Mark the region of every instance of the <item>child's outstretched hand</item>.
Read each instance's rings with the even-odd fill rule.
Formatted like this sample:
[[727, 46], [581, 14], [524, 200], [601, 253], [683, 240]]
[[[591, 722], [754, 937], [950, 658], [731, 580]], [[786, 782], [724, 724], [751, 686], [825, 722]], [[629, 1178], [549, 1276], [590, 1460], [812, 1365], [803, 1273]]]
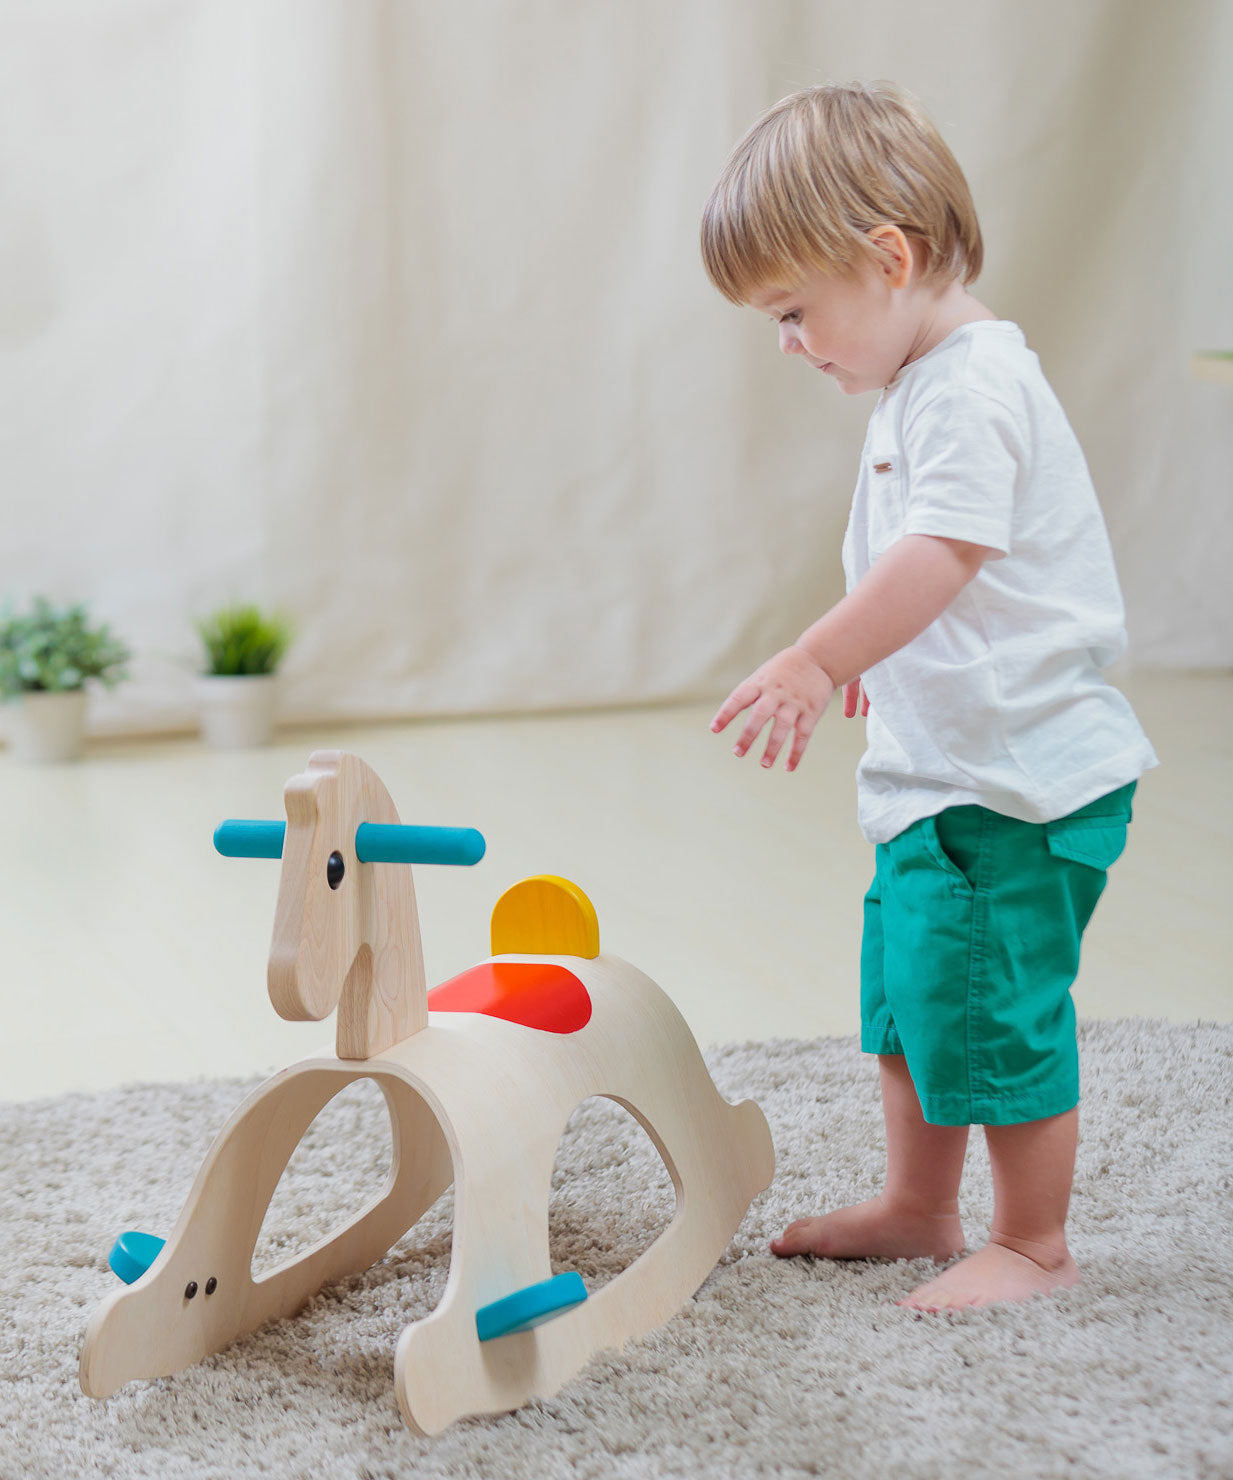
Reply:
[[711, 732], [721, 732], [737, 714], [749, 707], [750, 714], [733, 750], [737, 756], [745, 756], [769, 720], [771, 728], [761, 765], [772, 767], [790, 733], [793, 737], [785, 769], [790, 772], [797, 767], [815, 727], [829, 703], [835, 687], [827, 673], [801, 648], [793, 645], [774, 655], [732, 691], [711, 722]]

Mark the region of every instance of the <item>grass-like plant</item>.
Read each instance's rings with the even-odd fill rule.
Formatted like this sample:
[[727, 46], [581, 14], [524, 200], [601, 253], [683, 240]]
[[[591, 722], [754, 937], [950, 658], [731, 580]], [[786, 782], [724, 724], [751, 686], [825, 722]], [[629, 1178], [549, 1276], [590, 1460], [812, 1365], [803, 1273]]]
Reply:
[[127, 677], [126, 665], [132, 654], [126, 645], [114, 637], [106, 624], [91, 625], [84, 603], [59, 607], [46, 598], [36, 597], [27, 613], [16, 612], [9, 608], [0, 616], [0, 699], [11, 700], [31, 692], [57, 692], [81, 690], [88, 679], [96, 679], [109, 688]]
[[293, 633], [290, 622], [280, 615], [263, 613], [256, 605], [239, 604], [221, 608], [196, 624], [205, 652], [207, 674], [211, 676], [266, 676], [276, 671], [291, 642]]

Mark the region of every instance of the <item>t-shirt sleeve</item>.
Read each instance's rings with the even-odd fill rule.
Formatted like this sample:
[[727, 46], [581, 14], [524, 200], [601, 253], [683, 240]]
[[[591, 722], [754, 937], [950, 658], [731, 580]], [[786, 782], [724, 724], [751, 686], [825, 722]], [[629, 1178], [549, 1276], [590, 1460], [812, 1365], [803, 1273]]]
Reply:
[[904, 448], [909, 471], [903, 534], [922, 534], [967, 541], [1009, 554], [1016, 485], [1027, 463], [1026, 435], [1012, 412], [999, 401], [966, 387], [947, 390], [921, 408], [904, 429]]

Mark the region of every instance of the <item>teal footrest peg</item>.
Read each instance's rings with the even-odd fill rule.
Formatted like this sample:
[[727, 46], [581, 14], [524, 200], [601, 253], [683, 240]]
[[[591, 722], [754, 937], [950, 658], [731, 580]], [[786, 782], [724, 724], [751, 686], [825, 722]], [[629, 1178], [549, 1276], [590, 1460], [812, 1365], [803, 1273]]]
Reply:
[[477, 1334], [481, 1342], [535, 1328], [587, 1300], [587, 1293], [582, 1277], [575, 1272], [566, 1272], [529, 1286], [478, 1309], [476, 1316]]
[[108, 1262], [114, 1273], [127, 1284], [132, 1284], [144, 1274], [153, 1263], [164, 1246], [165, 1240], [154, 1235], [136, 1231], [128, 1231], [120, 1236], [110, 1252]]

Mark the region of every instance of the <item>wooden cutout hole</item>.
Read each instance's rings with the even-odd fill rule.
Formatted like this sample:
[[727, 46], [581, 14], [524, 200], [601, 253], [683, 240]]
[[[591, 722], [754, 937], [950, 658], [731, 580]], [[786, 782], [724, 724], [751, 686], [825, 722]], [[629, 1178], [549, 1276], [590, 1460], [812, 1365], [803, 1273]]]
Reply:
[[572, 1113], [556, 1152], [549, 1204], [549, 1250], [553, 1274], [577, 1270], [592, 1295], [631, 1265], [666, 1230], [678, 1207], [671, 1174], [646, 1130], [628, 1109], [611, 1099], [597, 1095], [584, 1101]]
[[365, 1077], [346, 1084], [318, 1113], [291, 1156], [265, 1214], [252, 1259], [253, 1280], [265, 1278], [341, 1232], [388, 1190], [393, 1159], [393, 1124], [386, 1098], [375, 1080]]

